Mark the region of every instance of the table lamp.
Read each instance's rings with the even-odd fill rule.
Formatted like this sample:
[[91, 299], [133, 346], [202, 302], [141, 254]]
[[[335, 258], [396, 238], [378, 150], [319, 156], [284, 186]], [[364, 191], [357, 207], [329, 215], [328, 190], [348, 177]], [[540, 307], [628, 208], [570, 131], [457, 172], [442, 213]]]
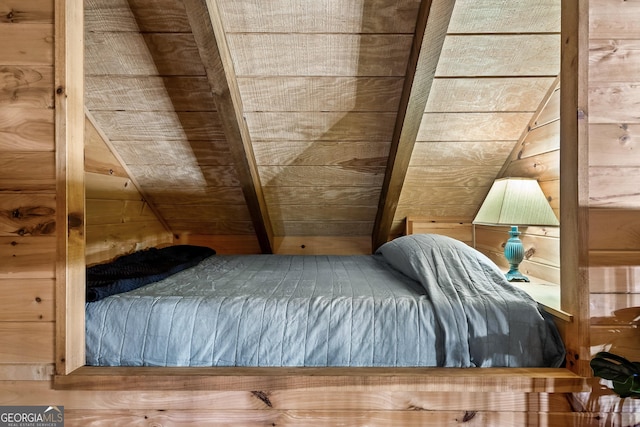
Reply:
[[524, 257], [524, 247], [519, 237], [518, 226], [558, 226], [559, 223], [549, 203], [541, 189], [536, 179], [528, 178], [516, 178], [510, 177], [495, 180], [472, 223], [491, 226], [502, 225], [512, 226], [509, 232], [510, 237], [505, 245], [504, 253], [510, 267], [506, 275], [508, 281], [530, 282], [528, 278], [520, 273], [519, 266]]

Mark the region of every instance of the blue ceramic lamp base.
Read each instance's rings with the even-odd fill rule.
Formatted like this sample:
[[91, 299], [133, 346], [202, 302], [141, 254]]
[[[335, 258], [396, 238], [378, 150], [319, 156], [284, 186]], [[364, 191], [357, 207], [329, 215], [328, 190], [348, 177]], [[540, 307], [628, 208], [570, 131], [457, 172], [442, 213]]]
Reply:
[[504, 253], [506, 258], [509, 263], [510, 267], [509, 271], [505, 275], [507, 280], [511, 282], [530, 282], [529, 278], [521, 274], [518, 268], [524, 257], [524, 247], [519, 237], [520, 233], [517, 226], [512, 226], [509, 232], [510, 237], [505, 246]]

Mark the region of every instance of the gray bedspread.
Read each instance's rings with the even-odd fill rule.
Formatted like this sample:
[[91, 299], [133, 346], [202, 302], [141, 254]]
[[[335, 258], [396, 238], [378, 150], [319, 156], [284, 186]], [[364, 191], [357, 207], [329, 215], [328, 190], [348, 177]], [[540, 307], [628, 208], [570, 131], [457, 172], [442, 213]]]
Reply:
[[209, 257], [196, 266], [156, 283], [86, 305], [87, 365], [116, 366], [371, 366], [407, 367], [424, 366], [472, 367], [505, 366], [560, 366], [564, 360], [564, 348], [556, 329], [530, 297], [505, 280], [500, 271], [482, 254], [455, 240], [434, 235], [416, 235], [400, 238], [386, 244], [374, 255], [351, 256], [219, 255]]

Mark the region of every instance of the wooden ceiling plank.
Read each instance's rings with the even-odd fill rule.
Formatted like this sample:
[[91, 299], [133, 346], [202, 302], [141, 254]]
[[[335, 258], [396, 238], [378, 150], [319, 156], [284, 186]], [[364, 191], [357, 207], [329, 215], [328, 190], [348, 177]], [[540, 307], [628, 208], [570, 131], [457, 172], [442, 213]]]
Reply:
[[234, 160], [238, 176], [262, 252], [273, 253], [273, 232], [251, 144], [248, 128], [244, 120], [240, 95], [235, 73], [219, 11], [217, 0], [185, 0], [184, 4], [198, 49], [212, 89], [217, 109], [220, 113], [222, 128], [230, 146], [231, 156]]
[[321, 34], [235, 33], [228, 36], [229, 44], [234, 53], [237, 76], [245, 77], [268, 76], [341, 76], [395, 77], [403, 76], [406, 69], [407, 53], [411, 47], [412, 39], [408, 34]]
[[372, 247], [374, 251], [388, 239], [404, 180], [434, 77], [455, 3], [455, 0], [436, 2], [424, 0], [420, 7], [413, 44], [407, 70], [401, 103], [399, 109], [382, 190], [372, 236]]
[[372, 33], [376, 34], [389, 33], [410, 33], [414, 31], [415, 18], [419, 5], [419, 0], [377, 0], [374, 7], [362, 1], [348, 2], [341, 0], [318, 0], [314, 1], [302, 0], [270, 1], [240, 0], [224, 0], [219, 3], [226, 20], [225, 25], [228, 32], [247, 33], [293, 33], [297, 32], [312, 33]]
[[312, 76], [290, 76], [286, 77], [276, 76], [272, 77], [253, 77], [247, 78], [239, 77], [238, 81], [242, 96], [245, 112], [282, 112], [299, 111], [316, 112], [320, 111], [329, 112], [396, 112], [399, 106], [400, 96], [404, 79], [400, 77]]

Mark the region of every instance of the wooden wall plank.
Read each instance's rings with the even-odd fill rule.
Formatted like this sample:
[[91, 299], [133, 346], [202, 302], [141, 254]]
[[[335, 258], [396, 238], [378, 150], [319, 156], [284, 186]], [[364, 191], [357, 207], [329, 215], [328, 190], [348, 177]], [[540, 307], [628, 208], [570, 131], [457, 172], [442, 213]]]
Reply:
[[535, 178], [539, 181], [547, 181], [558, 180], [560, 176], [560, 166], [558, 160], [558, 150], [530, 157], [512, 161], [504, 171], [503, 176], [526, 177]]
[[552, 151], [558, 150], [560, 147], [560, 140], [559, 136], [560, 132], [560, 122], [558, 118], [557, 120], [535, 128], [528, 132], [523, 140], [522, 146], [519, 156], [523, 158], [535, 156]]
[[250, 221], [251, 217], [246, 204], [221, 206], [195, 205], [190, 205], [187, 210], [182, 206], [156, 204], [156, 207], [166, 221], [180, 221], [185, 222], [189, 221], [204, 222], [208, 219], [215, 221]]
[[0, 190], [10, 189], [14, 190], [48, 192], [55, 192], [55, 161], [53, 153], [49, 152], [5, 152], [0, 159]]
[[[141, 410], [154, 410], [158, 408], [169, 410], [269, 410], [273, 409], [284, 410], [415, 410], [435, 411], [439, 410], [459, 410], [514, 411], [571, 412], [568, 396], [562, 393], [537, 393], [503, 392], [474, 394], [462, 392], [404, 392], [400, 391], [380, 393], [358, 391], [349, 389], [328, 391], [320, 390], [313, 392], [278, 390], [268, 390], [262, 393], [246, 391], [174, 391], [170, 393], [163, 391], [95, 391], [89, 394], [81, 390], [51, 390], [45, 381], [33, 383], [26, 387], [25, 383], [4, 381], [0, 385], [0, 404], [8, 405], [18, 396], [28, 405], [36, 405], [46, 401], [55, 401], [69, 409], [99, 410], [116, 409], [124, 407]], [[271, 407], [264, 403], [267, 397]]]
[[244, 198], [240, 187], [226, 187], [188, 188], [165, 188], [149, 186], [148, 189], [150, 197], [154, 204], [172, 204], [176, 206], [205, 205], [238, 205], [244, 203]]
[[53, 107], [53, 92], [51, 89], [53, 86], [53, 68], [45, 66], [36, 66], [32, 67], [22, 66], [4, 66], [0, 71], [0, 104], [2, 107], [21, 108], [36, 108], [45, 109]]
[[0, 237], [0, 257], [4, 260], [0, 265], [0, 279], [39, 278], [47, 279], [55, 277], [56, 241], [55, 236], [13, 236], [11, 237]]
[[591, 18], [589, 24], [589, 29], [590, 37], [594, 39], [620, 39], [629, 38], [640, 39], [640, 24], [637, 20], [629, 17], [636, 17], [640, 12], [640, 6], [635, 2], [624, 2], [620, 3], [609, 0], [590, 0], [589, 5], [591, 13]]
[[[28, 384], [32, 385], [41, 382], [45, 384], [49, 384], [51, 378], [55, 371], [53, 363], [31, 363], [27, 364], [21, 363], [15, 364], [0, 364], [0, 378], [2, 378], [2, 383], [20, 382], [23, 384]], [[19, 393], [13, 397], [20, 399], [22, 395]]]
[[0, 117], [0, 148], [4, 151], [53, 151], [54, 145], [54, 139], [52, 135], [54, 126], [54, 118], [53, 111], [48, 109], [34, 108], [0, 108]]
[[38, 65], [51, 66], [53, 63], [53, 25], [50, 23], [11, 23], [9, 24], [0, 22], [0, 45], [4, 46], [2, 59], [3, 65]]
[[36, 363], [52, 363], [54, 360], [54, 322], [0, 322], [0, 364], [25, 363], [25, 364]]
[[545, 125], [560, 118], [560, 105], [561, 99], [560, 80], [558, 77], [557, 85], [545, 103], [538, 112], [537, 117], [534, 117], [533, 125], [531, 127], [532, 130], [537, 127]]
[[146, 221], [129, 222], [121, 224], [110, 224], [88, 225], [86, 230], [87, 236], [87, 247], [85, 253], [85, 258], [87, 265], [90, 265], [114, 259], [117, 256], [152, 247], [166, 246], [172, 243], [172, 235], [168, 233], [164, 227], [154, 218], [154, 220]]
[[206, 235], [188, 234], [175, 234], [174, 244], [190, 244], [209, 247], [215, 249], [217, 254], [261, 254], [261, 249], [255, 234], [227, 235], [216, 235], [210, 234]]
[[112, 224], [121, 224], [127, 222], [150, 222], [156, 220], [156, 216], [145, 201], [141, 200], [123, 200], [101, 199], [86, 199], [87, 221], [87, 225]]
[[3, 0], [0, 4], [0, 23], [53, 23], [53, 0]]
[[346, 255], [367, 254], [371, 254], [371, 244], [369, 236], [361, 237], [352, 237], [343, 235], [315, 237], [299, 237], [287, 234], [285, 237], [277, 237], [275, 240], [275, 253], [279, 254], [302, 255], [320, 255], [327, 254]]
[[603, 209], [595, 207], [589, 210], [590, 231], [589, 236], [589, 246], [590, 250], [639, 250], [638, 245], [638, 237], [640, 234], [640, 217], [638, 213], [640, 209]]
[[86, 197], [93, 199], [114, 199], [141, 200], [141, 196], [136, 187], [128, 177], [124, 177], [112, 176], [88, 172], [85, 175]]
[[629, 82], [633, 81], [637, 78], [640, 65], [640, 39], [591, 39], [589, 42], [589, 78], [590, 86], [597, 83], [608, 82]]
[[589, 153], [589, 162], [590, 166], [616, 166], [623, 167], [628, 166], [632, 167], [637, 165], [637, 158], [634, 156], [635, 150], [640, 149], [640, 140], [637, 135], [640, 135], [640, 126], [632, 124], [620, 123], [618, 124], [590, 124], [589, 129], [590, 134]]
[[17, 194], [8, 194], [0, 198], [0, 236], [50, 235], [54, 235], [55, 231], [55, 210], [56, 206], [55, 195], [51, 194]]
[[198, 235], [255, 235], [255, 229], [252, 221], [240, 221], [228, 220], [224, 221], [198, 220], [178, 220], [172, 220], [171, 227], [173, 233], [179, 235], [192, 233]]
[[437, 204], [419, 205], [411, 204], [409, 205], [398, 205], [398, 212], [400, 212], [402, 218], [414, 216], [425, 216], [445, 220], [453, 218], [461, 218], [465, 221], [471, 221], [477, 211], [477, 206], [469, 204], [464, 205], [444, 204]]
[[446, 187], [442, 186], [434, 187], [429, 189], [428, 195], [424, 195], [424, 187], [413, 185], [406, 185], [403, 189], [398, 205], [410, 205], [426, 207], [430, 205], [472, 205], [476, 210], [486, 195], [475, 187], [457, 186], [459, 187]]
[[31, 321], [50, 322], [54, 320], [54, 286], [55, 282], [51, 279], [0, 279], [0, 291], [3, 296], [0, 300], [0, 322], [24, 322]]
[[640, 116], [635, 109], [640, 101], [640, 89], [635, 82], [598, 82], [590, 85], [589, 90], [590, 101], [592, 106], [590, 109], [590, 122], [595, 123], [611, 123], [615, 124], [620, 123], [640, 123]]
[[471, 223], [448, 221], [442, 220], [439, 218], [432, 219], [424, 217], [407, 217], [405, 235], [430, 233], [448, 236], [466, 243], [471, 246], [473, 245], [473, 227]]
[[640, 178], [640, 166], [622, 167], [593, 166], [589, 168], [589, 183], [590, 187], [589, 198], [590, 206], [595, 207], [622, 208], [636, 209], [640, 207], [640, 195], [637, 190], [637, 183]]
[[[369, 411], [365, 412], [353, 411], [248, 411], [244, 412], [234, 411], [149, 411], [121, 410], [99, 411], [65, 410], [65, 419], [75, 425], [90, 425], [98, 427], [117, 424], [135, 426], [142, 426], [151, 423], [160, 425], [171, 424], [183, 426], [199, 426], [207, 422], [223, 425], [270, 425], [307, 427], [321, 425], [329, 425], [338, 418], [347, 425], [357, 425], [365, 423], [371, 427], [394, 425], [414, 427], [440, 426], [473, 420], [480, 425], [497, 425], [506, 426], [535, 425], [541, 422], [551, 427], [562, 427], [568, 425], [589, 425], [595, 423], [606, 415], [598, 413], [555, 413], [551, 414], [467, 411], [444, 411], [435, 413], [430, 411]], [[633, 425], [640, 419], [640, 415], [628, 414], [611, 414], [612, 421], [618, 425]]]
[[592, 353], [594, 354], [599, 351], [608, 351], [617, 354], [634, 361], [640, 360], [640, 350], [637, 344], [640, 340], [640, 328], [626, 325], [617, 325], [597, 325], [591, 326], [590, 330]]
[[590, 289], [592, 293], [630, 293], [640, 288], [640, 266], [609, 266], [605, 267], [590, 267]]
[[371, 234], [373, 227], [373, 221], [329, 221], [325, 222], [311, 221], [286, 221], [276, 220], [274, 223], [274, 231], [277, 236], [282, 236], [289, 237], [293, 236], [318, 237], [351, 237], [362, 236]]
[[628, 325], [632, 327], [637, 325], [640, 318], [640, 291], [633, 293], [616, 294], [602, 293], [596, 293], [592, 292], [590, 298], [590, 303], [591, 325]]

